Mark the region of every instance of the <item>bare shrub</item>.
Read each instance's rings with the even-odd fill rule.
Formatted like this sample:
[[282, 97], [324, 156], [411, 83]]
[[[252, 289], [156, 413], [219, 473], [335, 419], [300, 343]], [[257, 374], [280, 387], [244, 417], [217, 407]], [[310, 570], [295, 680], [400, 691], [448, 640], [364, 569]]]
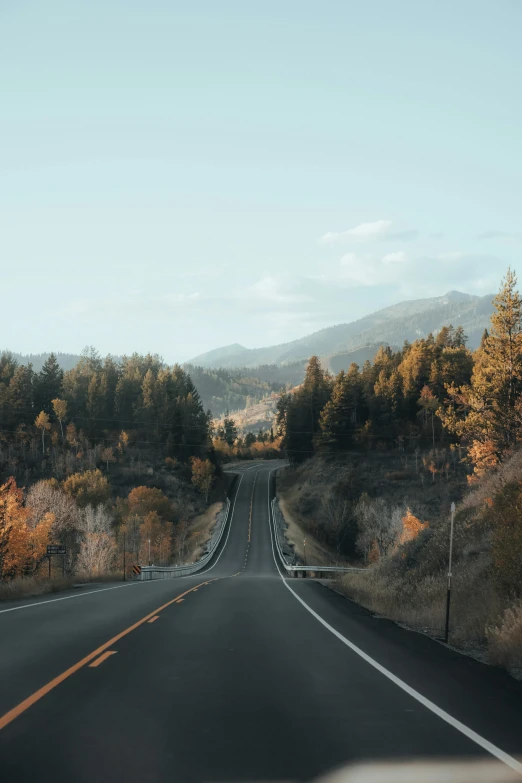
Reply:
[[318, 494], [309, 489], [305, 489], [299, 496], [297, 503], [297, 512], [305, 516], [315, 513], [318, 509], [319, 505], [319, 499]]
[[54, 519], [51, 530], [51, 538], [53, 543], [60, 543], [65, 545], [67, 549], [66, 560], [66, 571], [70, 573], [74, 570], [75, 563], [79, 548], [79, 537], [78, 530], [80, 522], [81, 513], [74, 499], [61, 490], [54, 487], [47, 481], [39, 481], [28, 490], [26, 501], [26, 506], [30, 511], [29, 524], [36, 527], [48, 513], [53, 513]]
[[327, 526], [327, 533], [335, 541], [336, 551], [340, 556], [343, 539], [350, 516], [350, 504], [348, 501], [338, 497], [332, 497], [330, 498], [323, 498], [321, 505], [323, 516]]
[[505, 610], [499, 625], [487, 628], [488, 651], [491, 662], [504, 667], [509, 670], [522, 667], [522, 601], [520, 601]]
[[15, 599], [21, 597], [26, 597], [55, 592], [72, 587], [73, 583], [72, 578], [58, 578], [54, 577], [50, 579], [42, 577], [18, 577], [6, 582], [0, 583], [0, 600], [6, 600]]
[[82, 536], [78, 561], [78, 571], [91, 577], [110, 571], [113, 565], [116, 547], [112, 530], [112, 519], [102, 503], [95, 508], [89, 505], [82, 509], [80, 523], [80, 531]]
[[364, 493], [354, 508], [354, 513], [359, 529], [357, 540], [357, 547], [367, 562], [373, 546], [377, 545], [379, 557], [385, 557], [397, 543], [402, 531], [402, 518], [406, 512], [406, 508], [390, 506], [383, 498], [371, 499]]
[[[417, 570], [404, 571], [393, 561], [384, 561], [369, 568], [366, 572], [344, 574], [338, 581], [339, 590], [367, 608], [379, 614], [435, 636], [443, 635], [447, 577], [444, 571], [419, 577]], [[499, 596], [485, 579], [486, 563], [478, 561], [467, 564], [454, 573], [450, 633], [450, 641], [465, 647], [486, 642], [486, 626], [496, 622], [501, 612], [502, 603]]]

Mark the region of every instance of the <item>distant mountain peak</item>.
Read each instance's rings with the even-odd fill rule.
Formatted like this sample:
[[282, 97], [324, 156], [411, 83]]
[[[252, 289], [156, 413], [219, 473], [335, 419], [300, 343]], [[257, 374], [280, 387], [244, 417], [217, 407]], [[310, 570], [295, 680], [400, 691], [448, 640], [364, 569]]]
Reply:
[[238, 343], [235, 343], [215, 349], [199, 355], [190, 360], [189, 364], [194, 365], [206, 365], [213, 362], [214, 366], [221, 361], [230, 358], [228, 357], [250, 350]]
[[253, 349], [247, 349], [237, 345], [229, 345], [201, 355], [191, 360], [189, 364], [217, 368], [254, 368], [266, 365], [284, 366], [297, 361], [306, 361], [313, 353], [328, 361], [330, 357], [350, 354], [369, 345], [402, 345], [405, 340], [412, 341], [419, 338], [438, 333], [444, 325], [463, 326], [469, 338], [470, 349], [478, 346], [484, 328], [488, 326], [493, 309], [491, 293], [485, 296], [472, 295], [451, 289], [443, 296], [412, 300], [407, 300], [367, 315], [357, 320], [328, 327], [290, 342]]
[[448, 301], [468, 301], [472, 299], [478, 299], [479, 297], [465, 293], [454, 290], [450, 290], [441, 298]]

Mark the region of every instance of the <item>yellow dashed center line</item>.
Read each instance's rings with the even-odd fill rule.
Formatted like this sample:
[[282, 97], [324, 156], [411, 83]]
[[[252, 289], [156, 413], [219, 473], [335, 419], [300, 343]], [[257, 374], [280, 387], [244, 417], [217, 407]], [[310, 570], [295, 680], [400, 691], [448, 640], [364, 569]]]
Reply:
[[159, 619], [159, 615], [157, 615], [148, 620], [148, 623], [152, 623]]
[[89, 665], [90, 668], [96, 668], [102, 663], [109, 657], [117, 653], [117, 651], [112, 650], [114, 651], [107, 651], [105, 652]]
[[[175, 598], [170, 600], [97, 648], [75, 664], [43, 686], [6, 713], [0, 719], [0, 730], [4, 728], [25, 711], [65, 680], [81, 668], [93, 661], [95, 666], [99, 665], [102, 661], [115, 652], [107, 649], [113, 646], [121, 639], [151, 619], [163, 610], [174, 603], [178, 603], [188, 594], [204, 584], [208, 584], [213, 580], [209, 580], [187, 590]], [[106, 653], [105, 657], [102, 653]]]

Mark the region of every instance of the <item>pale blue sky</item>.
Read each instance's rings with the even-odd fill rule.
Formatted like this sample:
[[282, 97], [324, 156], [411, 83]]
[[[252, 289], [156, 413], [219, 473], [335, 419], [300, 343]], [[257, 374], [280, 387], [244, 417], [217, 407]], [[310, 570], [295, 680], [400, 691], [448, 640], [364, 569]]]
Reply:
[[180, 2], [173, 0], [0, 0], [0, 251], [2, 294], [0, 346], [23, 352], [51, 350], [78, 352], [88, 343], [105, 352], [158, 351], [168, 361], [185, 360], [202, 351], [235, 341], [251, 347], [292, 339], [331, 324], [348, 321], [402, 299], [442, 294], [451, 289], [484, 294], [496, 289], [509, 263], [522, 273], [522, 107], [522, 4], [517, 0], [440, 0], [436, 3], [399, 0]]

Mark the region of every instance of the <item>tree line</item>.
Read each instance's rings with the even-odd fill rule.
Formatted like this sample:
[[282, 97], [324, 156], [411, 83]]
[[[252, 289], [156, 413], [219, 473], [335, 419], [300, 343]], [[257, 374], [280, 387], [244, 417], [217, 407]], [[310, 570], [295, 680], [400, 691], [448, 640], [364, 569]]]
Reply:
[[337, 453], [364, 448], [418, 448], [458, 442], [465, 447], [477, 473], [498, 464], [522, 438], [522, 306], [515, 274], [509, 269], [494, 303], [490, 330], [485, 330], [479, 348], [473, 352], [466, 346], [467, 338], [462, 327], [445, 326], [435, 335], [404, 344], [399, 350], [381, 346], [371, 364], [368, 360], [361, 369], [356, 363], [334, 377], [322, 368], [319, 358], [315, 356], [310, 359], [303, 384], [291, 393], [284, 393], [278, 402], [277, 425], [282, 444], [292, 462], [301, 462], [316, 453]]
[[205, 456], [210, 447], [210, 413], [204, 410], [200, 397], [188, 373], [178, 365], [168, 367], [155, 355], [123, 357], [119, 362], [108, 355], [104, 360], [94, 349], [86, 349], [77, 365], [64, 373], [54, 354], [49, 355], [40, 372], [34, 372], [31, 365], [19, 365], [10, 353], [4, 352], [0, 357], [0, 432], [2, 467], [3, 473], [16, 472], [22, 465], [38, 473], [44, 460], [50, 473], [67, 473], [67, 453], [84, 454], [90, 449], [104, 450], [102, 461], [111, 462], [110, 451], [122, 450], [130, 443], [147, 451], [186, 461], [193, 456]]

